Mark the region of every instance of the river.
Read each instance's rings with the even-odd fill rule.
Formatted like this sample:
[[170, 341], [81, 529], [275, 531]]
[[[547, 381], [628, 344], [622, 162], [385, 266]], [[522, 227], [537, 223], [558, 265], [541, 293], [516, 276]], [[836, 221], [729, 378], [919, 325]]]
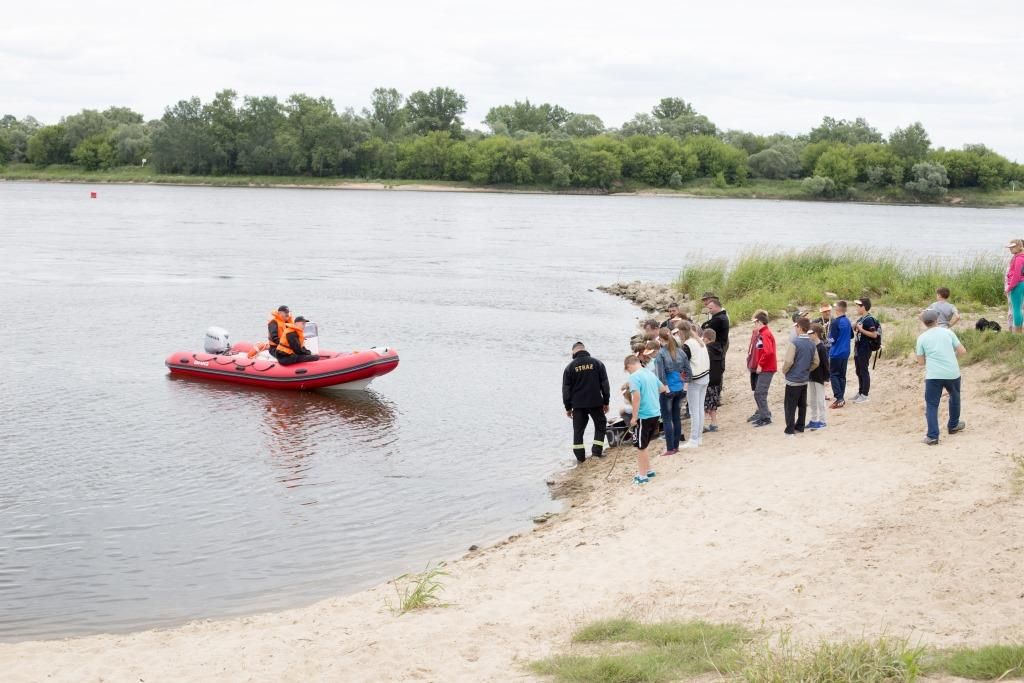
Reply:
[[[571, 428], [560, 407], [559, 381], [572, 342], [582, 338], [608, 364], [614, 385], [622, 378], [621, 361], [637, 310], [594, 289], [620, 279], [672, 280], [690, 258], [728, 256], [750, 246], [862, 245], [939, 258], [994, 252], [1024, 229], [1024, 209], [978, 210], [742, 200], [528, 195], [0, 183], [1, 298], [9, 321], [0, 423], [0, 639], [13, 640], [127, 630], [293, 606], [362, 588], [528, 527], [535, 514], [556, 508], [544, 480], [571, 463]], [[402, 364], [363, 395], [342, 397], [257, 390], [169, 377], [162, 361], [174, 349], [199, 348], [207, 325], [225, 326], [234, 340], [261, 339], [269, 312], [282, 304], [320, 324], [322, 348], [349, 350], [382, 344], [399, 348]]]

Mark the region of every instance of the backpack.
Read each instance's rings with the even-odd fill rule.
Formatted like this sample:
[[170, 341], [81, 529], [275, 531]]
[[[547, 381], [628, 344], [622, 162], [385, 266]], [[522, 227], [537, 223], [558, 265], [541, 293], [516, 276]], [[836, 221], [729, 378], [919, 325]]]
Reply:
[[1001, 327], [999, 323], [995, 321], [990, 321], [984, 318], [980, 318], [975, 325], [975, 329], [981, 332], [988, 331], [1001, 332]]
[[868, 342], [869, 348], [873, 351], [879, 351], [882, 347], [882, 324], [876, 320], [877, 327], [874, 331], [877, 336], [873, 338], [869, 337]]
[[684, 387], [684, 382], [681, 375], [678, 371], [670, 371], [666, 373], [667, 385], [669, 391], [674, 393], [683, 391]]

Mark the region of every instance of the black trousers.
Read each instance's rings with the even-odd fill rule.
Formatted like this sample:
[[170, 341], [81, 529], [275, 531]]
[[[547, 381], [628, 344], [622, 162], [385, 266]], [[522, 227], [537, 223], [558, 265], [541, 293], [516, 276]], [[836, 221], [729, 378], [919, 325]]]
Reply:
[[573, 451], [576, 458], [580, 463], [586, 460], [586, 450], [584, 440], [584, 433], [591, 418], [594, 423], [594, 438], [592, 446], [592, 455], [601, 456], [605, 445], [605, 438], [607, 423], [607, 419], [602, 406], [588, 408], [573, 408], [573, 417], [574, 439]]
[[278, 362], [283, 366], [287, 366], [300, 363], [315, 361], [319, 360], [319, 356], [315, 354], [283, 354], [278, 356]]
[[804, 432], [807, 412], [807, 385], [793, 386], [786, 384], [785, 389], [784, 401], [785, 421], [786, 425], [785, 434], [793, 434], [799, 432]]
[[872, 351], [869, 349], [865, 351], [857, 350], [855, 354], [855, 369], [858, 380], [859, 390], [859, 394], [865, 396], [869, 395], [871, 381], [870, 372], [870, 362]]

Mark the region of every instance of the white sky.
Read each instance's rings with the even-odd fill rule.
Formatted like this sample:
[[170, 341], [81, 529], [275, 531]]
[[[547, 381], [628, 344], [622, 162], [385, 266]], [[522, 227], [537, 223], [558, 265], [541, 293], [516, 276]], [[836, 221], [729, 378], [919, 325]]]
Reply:
[[608, 126], [617, 126], [665, 96], [682, 96], [722, 128], [740, 128], [761, 133], [806, 131], [828, 114], [842, 119], [863, 116], [884, 133], [920, 119], [936, 144], [951, 147], [982, 141], [1012, 159], [1024, 161], [1024, 0], [862, 0], [858, 2], [783, 0], [636, 2], [468, 2], [455, 0], [368, 2], [217, 0], [153, 3], [144, 0], [44, 1], [10, 7], [0, 28], [0, 113], [31, 114], [47, 124], [81, 109], [123, 104], [156, 119], [166, 105], [195, 94], [206, 100], [227, 86], [241, 93], [286, 95], [297, 92], [331, 97], [339, 109], [364, 107], [374, 86], [396, 87], [403, 93], [445, 84], [461, 91], [470, 102], [465, 122], [475, 128], [491, 106], [526, 98], [600, 116]]

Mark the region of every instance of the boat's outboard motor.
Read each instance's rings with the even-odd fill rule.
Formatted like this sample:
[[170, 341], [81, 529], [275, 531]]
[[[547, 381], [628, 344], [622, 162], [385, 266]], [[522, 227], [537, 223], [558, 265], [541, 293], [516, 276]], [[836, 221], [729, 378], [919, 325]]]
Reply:
[[230, 349], [229, 332], [222, 328], [214, 326], [207, 329], [205, 334], [204, 349], [207, 353], [214, 354], [222, 354], [227, 353]]

